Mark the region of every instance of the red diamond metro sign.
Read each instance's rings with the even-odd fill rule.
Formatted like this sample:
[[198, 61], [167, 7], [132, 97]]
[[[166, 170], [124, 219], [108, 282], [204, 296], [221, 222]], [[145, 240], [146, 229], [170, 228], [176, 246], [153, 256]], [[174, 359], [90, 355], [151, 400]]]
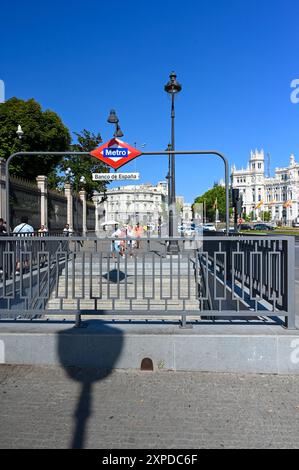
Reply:
[[102, 161], [116, 170], [143, 153], [126, 143], [117, 138], [112, 139], [96, 149], [90, 152], [91, 155], [97, 158]]

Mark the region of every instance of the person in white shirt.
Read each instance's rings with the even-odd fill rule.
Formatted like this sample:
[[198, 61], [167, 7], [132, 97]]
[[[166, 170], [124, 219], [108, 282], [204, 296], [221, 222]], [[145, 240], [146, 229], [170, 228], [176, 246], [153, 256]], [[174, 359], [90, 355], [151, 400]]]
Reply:
[[72, 230], [69, 225], [70, 224], [65, 224], [65, 226], [63, 230], [63, 234], [66, 236], [68, 236], [72, 234]]
[[122, 247], [122, 240], [119, 239], [122, 237], [122, 231], [119, 227], [111, 236], [113, 238], [115, 238], [116, 239], [112, 241], [111, 244], [112, 257], [115, 258], [115, 254], [118, 253], [122, 256], [123, 252]]
[[[21, 224], [17, 225], [13, 230], [13, 234], [17, 235], [21, 237], [26, 237], [34, 234], [34, 228], [30, 225], [28, 223], [28, 217], [24, 215], [21, 219]], [[16, 244], [16, 274], [17, 276], [20, 272], [20, 255], [21, 249], [23, 253], [24, 252], [29, 251], [29, 249], [31, 245], [31, 243], [29, 247], [29, 243], [24, 240], [25, 241], [17, 241]], [[25, 267], [28, 268], [29, 266], [29, 262], [28, 257], [23, 256]]]
[[18, 225], [14, 228], [13, 233], [16, 234], [23, 234], [34, 233], [34, 228], [30, 225], [28, 223], [28, 217], [25, 216], [21, 218], [21, 224]]

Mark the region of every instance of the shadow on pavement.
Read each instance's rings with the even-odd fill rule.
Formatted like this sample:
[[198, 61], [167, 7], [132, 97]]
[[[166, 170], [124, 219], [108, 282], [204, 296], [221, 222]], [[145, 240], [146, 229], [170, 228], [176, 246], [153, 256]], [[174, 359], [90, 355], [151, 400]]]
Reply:
[[70, 378], [75, 381], [81, 383], [81, 390], [79, 399], [74, 414], [74, 430], [70, 447], [73, 449], [80, 449], [85, 447], [86, 434], [86, 430], [89, 418], [92, 416], [92, 389], [94, 383], [104, 379], [111, 373], [121, 352], [123, 344], [123, 335], [121, 330], [101, 323], [101, 321], [89, 328], [83, 321], [81, 328], [71, 328], [58, 333], [58, 350], [60, 363]]

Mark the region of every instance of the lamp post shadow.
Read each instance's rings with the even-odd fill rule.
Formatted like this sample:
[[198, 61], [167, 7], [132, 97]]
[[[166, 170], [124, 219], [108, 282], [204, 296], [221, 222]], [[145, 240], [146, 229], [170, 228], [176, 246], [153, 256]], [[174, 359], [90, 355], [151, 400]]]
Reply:
[[70, 446], [73, 449], [81, 449], [85, 447], [87, 423], [92, 414], [92, 397], [93, 385], [97, 382], [104, 379], [112, 372], [121, 353], [123, 344], [123, 335], [121, 330], [110, 326], [100, 321], [94, 321], [83, 323], [82, 326], [87, 328], [72, 328], [58, 332], [58, 351], [60, 363], [69, 377], [82, 385], [79, 398], [74, 413], [74, 429]]

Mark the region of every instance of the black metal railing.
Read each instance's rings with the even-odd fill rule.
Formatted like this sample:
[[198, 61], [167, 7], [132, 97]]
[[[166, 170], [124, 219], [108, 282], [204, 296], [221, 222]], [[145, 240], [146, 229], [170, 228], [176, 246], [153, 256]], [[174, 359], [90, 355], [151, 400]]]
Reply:
[[[82, 315], [122, 317], [144, 319], [150, 317], [175, 319], [185, 325], [187, 321], [200, 321], [207, 318], [270, 318], [274, 321], [285, 320], [289, 327], [295, 328], [294, 275], [294, 240], [290, 237], [277, 238], [251, 237], [206, 237], [202, 239], [170, 238], [114, 238], [43, 236], [0, 237], [0, 267], [1, 271], [0, 288], [0, 314], [2, 318], [42, 315], [46, 318], [57, 318], [75, 314], [78, 322]], [[177, 253], [168, 253], [169, 241], [176, 241]], [[19, 272], [15, 271], [19, 264]]]

